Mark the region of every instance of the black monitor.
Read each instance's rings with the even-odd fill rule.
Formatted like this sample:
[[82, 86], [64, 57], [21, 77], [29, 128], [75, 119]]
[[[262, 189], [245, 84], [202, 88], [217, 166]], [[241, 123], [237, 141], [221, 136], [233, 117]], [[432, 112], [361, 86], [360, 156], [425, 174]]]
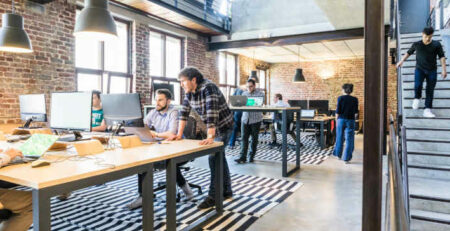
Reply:
[[75, 141], [83, 139], [80, 132], [84, 131], [87, 132], [91, 131], [92, 102], [92, 91], [86, 92], [72, 92], [56, 93], [52, 93], [51, 98], [51, 107], [50, 128], [57, 130], [61, 130], [72, 131], [76, 137], [70, 137], [58, 139], [61, 141]]
[[[155, 98], [156, 91], [160, 89], [167, 89], [171, 92], [172, 96], [173, 97], [175, 96], [174, 91], [174, 85], [166, 83], [153, 83], [152, 90], [152, 97]], [[174, 99], [172, 98], [172, 99], [173, 101]]]
[[319, 114], [328, 114], [329, 108], [329, 101], [327, 100], [309, 100], [309, 109], [315, 109], [317, 110]]
[[102, 106], [105, 120], [108, 125], [119, 125], [129, 127], [144, 127], [143, 118], [142, 108], [140, 100], [140, 97], [138, 93], [133, 93], [131, 94], [102, 94]]
[[301, 109], [308, 109], [308, 101], [306, 100], [288, 100], [289, 105], [292, 107], [301, 107]]
[[45, 94], [30, 94], [26, 95], [19, 95], [20, 111], [21, 120], [26, 121], [24, 125], [23, 124], [23, 128], [30, 128], [30, 125], [32, 121], [41, 122], [47, 122], [46, 105], [45, 98]]

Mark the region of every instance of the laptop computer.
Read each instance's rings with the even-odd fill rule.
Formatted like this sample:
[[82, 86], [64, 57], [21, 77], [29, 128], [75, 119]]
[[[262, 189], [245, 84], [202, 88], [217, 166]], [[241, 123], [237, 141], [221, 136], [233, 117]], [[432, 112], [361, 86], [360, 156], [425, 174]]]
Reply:
[[19, 149], [22, 153], [24, 157], [33, 158], [38, 158], [42, 156], [57, 140], [58, 136], [54, 135], [40, 134], [33, 134], [24, 144], [19, 147]]
[[258, 107], [263, 105], [264, 101], [264, 97], [260, 97], [254, 96], [256, 97], [247, 97], [247, 101], [246, 106], [251, 106]]
[[230, 96], [229, 98], [231, 106], [237, 107], [241, 107], [246, 105], [247, 103], [247, 96], [237, 95], [233, 96]]
[[316, 114], [316, 110], [301, 110], [301, 118], [314, 118]]
[[153, 137], [153, 136], [148, 126], [146, 125], [143, 127], [124, 127], [125, 132], [130, 134], [134, 134], [138, 136], [142, 142], [146, 143], [157, 142], [162, 140], [164, 139]]

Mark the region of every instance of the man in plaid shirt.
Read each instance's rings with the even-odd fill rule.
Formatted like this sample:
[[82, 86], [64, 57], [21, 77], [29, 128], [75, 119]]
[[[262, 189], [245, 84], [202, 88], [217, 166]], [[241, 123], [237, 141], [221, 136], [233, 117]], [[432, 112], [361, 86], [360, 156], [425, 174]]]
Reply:
[[[186, 94], [184, 99], [180, 117], [178, 135], [169, 138], [169, 140], [178, 140], [182, 139], [183, 132], [190, 112], [192, 108], [197, 112], [207, 127], [207, 138], [200, 142], [201, 145], [205, 145], [212, 144], [214, 141], [223, 142], [225, 146], [228, 143], [233, 125], [233, 116], [220, 89], [211, 81], [203, 78], [203, 76], [199, 70], [193, 67], [185, 67], [179, 74], [179, 80]], [[197, 207], [201, 209], [209, 208], [215, 205], [215, 156], [209, 156], [209, 162], [211, 173], [211, 179], [209, 193], [205, 200]], [[223, 174], [224, 180], [224, 199], [232, 198], [231, 180], [228, 165], [224, 156], [224, 170]]]

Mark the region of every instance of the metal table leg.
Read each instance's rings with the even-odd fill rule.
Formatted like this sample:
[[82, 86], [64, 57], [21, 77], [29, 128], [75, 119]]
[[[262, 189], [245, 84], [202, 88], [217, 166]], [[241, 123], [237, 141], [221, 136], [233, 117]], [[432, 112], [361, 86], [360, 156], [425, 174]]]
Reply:
[[174, 159], [171, 159], [167, 161], [166, 173], [166, 187], [167, 185], [166, 192], [166, 227], [167, 231], [175, 231], [177, 226], [176, 223], [176, 166], [175, 161], [172, 160]]
[[225, 190], [223, 186], [224, 184], [224, 174], [223, 176], [224, 170], [223, 171], [224, 165], [224, 149], [223, 151], [215, 153], [215, 203], [215, 207], [218, 215], [222, 215], [223, 213], [223, 204], [224, 196], [223, 198], [224, 190]]
[[50, 206], [50, 196], [46, 191], [46, 189], [33, 189], [32, 193], [33, 221], [33, 230], [36, 231], [46, 231], [50, 230], [51, 225]]
[[321, 149], [324, 149], [325, 147], [324, 132], [324, 121], [320, 121], [320, 145]]
[[154, 229], [154, 215], [153, 194], [153, 165], [152, 163], [146, 173], [144, 173], [144, 176], [142, 182], [142, 196], [143, 202], [142, 206], [143, 220], [143, 231], [153, 231]]
[[296, 167], [300, 168], [300, 155], [301, 137], [301, 122], [300, 117], [301, 119], [301, 114], [299, 110], [297, 113], [296, 111], [296, 119], [297, 117], [296, 124]]
[[282, 175], [283, 177], [287, 177], [288, 176], [287, 169], [287, 111], [285, 110], [283, 110], [282, 115]]

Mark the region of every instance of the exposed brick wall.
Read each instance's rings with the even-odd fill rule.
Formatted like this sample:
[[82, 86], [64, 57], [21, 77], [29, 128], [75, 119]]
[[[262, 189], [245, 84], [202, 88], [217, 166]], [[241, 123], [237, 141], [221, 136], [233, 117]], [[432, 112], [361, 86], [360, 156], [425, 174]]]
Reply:
[[219, 83], [219, 71], [218, 56], [218, 52], [216, 51], [211, 52], [207, 51], [207, 39], [203, 37], [199, 37], [198, 39], [188, 38], [185, 41], [186, 49], [185, 62], [186, 66], [192, 66], [196, 67], [201, 71], [205, 78], [209, 79], [217, 84]]
[[149, 72], [150, 53], [149, 52], [149, 39], [150, 29], [148, 25], [144, 24], [138, 22], [133, 24], [132, 38], [133, 40], [133, 49], [132, 53], [133, 59], [133, 74], [134, 78], [133, 80], [134, 92], [140, 93], [141, 99], [143, 105], [150, 104], [151, 100], [151, 92], [150, 90], [151, 86], [151, 82]]
[[[361, 116], [363, 119], [364, 97], [364, 59], [360, 58], [358, 59], [330, 60], [319, 62], [302, 62], [300, 65], [303, 70], [306, 82], [302, 83], [293, 83], [292, 80], [296, 69], [299, 65], [296, 63], [290, 63], [272, 64], [270, 70], [270, 100], [274, 94], [279, 93], [283, 94], [283, 99], [302, 100], [308, 99], [313, 100], [327, 99], [330, 103], [330, 108], [335, 108], [337, 99], [342, 93], [341, 86], [345, 83], [350, 83], [354, 84], [354, 90], [353, 95], [359, 99]], [[388, 114], [392, 112], [395, 116], [396, 111], [397, 99], [396, 89], [397, 87], [395, 66], [389, 64], [388, 75]], [[320, 77], [325, 75], [327, 78]]]
[[269, 72], [270, 64], [262, 61], [245, 56], [241, 55], [238, 56], [239, 64], [239, 80], [240, 78], [239, 85], [247, 84], [246, 83], [246, 82], [251, 73], [252, 70], [261, 69], [263, 69], [268, 70], [266, 75], [270, 74], [268, 72]]
[[[69, 0], [57, 0], [44, 6], [45, 10], [44, 13], [25, 7], [25, 1], [16, 2], [16, 13], [23, 16], [25, 28], [31, 40], [34, 52], [30, 54], [15, 54], [0, 52], [0, 123], [15, 123], [20, 122], [19, 105], [18, 95], [22, 94], [37, 93], [49, 93], [57, 91], [72, 91], [76, 89], [74, 55], [74, 47], [75, 41], [72, 34], [75, 22], [75, 1]], [[6, 13], [11, 12], [11, 1], [5, 0], [0, 0], [0, 13]]]

